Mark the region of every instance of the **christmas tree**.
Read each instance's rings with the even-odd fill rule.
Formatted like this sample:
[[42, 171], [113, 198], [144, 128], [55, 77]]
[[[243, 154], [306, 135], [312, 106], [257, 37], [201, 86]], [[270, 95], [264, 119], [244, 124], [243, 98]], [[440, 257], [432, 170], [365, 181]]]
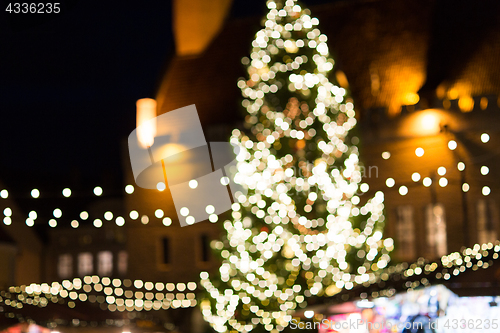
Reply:
[[330, 296], [346, 288], [375, 279], [378, 270], [386, 267], [393, 244], [391, 239], [382, 239], [383, 220], [383, 192], [377, 192], [369, 201], [360, 195], [367, 191], [367, 185], [362, 183], [362, 169], [359, 163], [357, 144], [359, 140], [351, 131], [356, 123], [354, 106], [345, 89], [330, 81], [328, 75], [335, 63], [329, 56], [327, 37], [317, 28], [318, 20], [294, 0], [280, 1], [269, 0], [264, 26], [254, 37], [250, 58], [242, 59], [248, 70], [248, 78], [237, 82], [244, 98], [242, 103], [248, 113], [246, 117], [247, 131], [234, 130], [230, 142], [239, 148], [236, 182], [248, 189], [248, 195], [237, 193], [238, 202], [232, 205], [232, 218], [224, 222], [224, 238], [213, 242], [213, 247], [221, 256], [220, 274], [211, 276], [206, 272], [201, 273], [201, 285], [206, 289], [208, 297], [200, 303], [204, 317], [218, 332], [233, 331], [247, 332], [256, 329], [274, 332], [283, 330], [291, 319], [291, 315], [297, 307], [305, 307], [311, 297]]

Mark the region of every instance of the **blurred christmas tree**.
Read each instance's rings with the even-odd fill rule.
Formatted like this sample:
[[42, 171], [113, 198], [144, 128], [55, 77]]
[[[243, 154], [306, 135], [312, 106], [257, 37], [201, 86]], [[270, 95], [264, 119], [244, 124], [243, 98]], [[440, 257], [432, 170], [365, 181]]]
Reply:
[[362, 206], [360, 196], [367, 185], [360, 186], [362, 171], [358, 161], [357, 137], [350, 133], [356, 123], [353, 102], [346, 96], [346, 90], [329, 81], [328, 76], [335, 62], [329, 57], [327, 37], [317, 29], [318, 20], [294, 0], [280, 1], [267, 1], [268, 12], [264, 22], [265, 27], [258, 32], [253, 42], [250, 58], [244, 58], [242, 63], [248, 66], [248, 79], [237, 82], [244, 96], [243, 105], [248, 113], [246, 120], [249, 130], [244, 133], [234, 129], [231, 142], [241, 148], [238, 158], [236, 181], [248, 189], [248, 195], [237, 195], [239, 203], [233, 204], [232, 219], [224, 222], [225, 238], [212, 244], [222, 257], [220, 275], [201, 274], [201, 283], [209, 296], [201, 304], [204, 317], [219, 332], [261, 330], [278, 332], [287, 326], [294, 309], [306, 306], [310, 297], [330, 296], [345, 288], [374, 279], [378, 270], [387, 265], [393, 244], [391, 239], [382, 240], [383, 217], [383, 194], [378, 192]]

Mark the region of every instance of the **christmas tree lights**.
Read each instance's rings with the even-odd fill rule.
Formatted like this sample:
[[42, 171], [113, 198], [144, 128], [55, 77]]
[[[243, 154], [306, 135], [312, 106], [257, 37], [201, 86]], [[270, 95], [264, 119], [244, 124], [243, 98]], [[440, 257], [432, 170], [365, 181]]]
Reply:
[[239, 148], [237, 171], [234, 181], [248, 188], [248, 195], [237, 195], [238, 201], [232, 205], [232, 219], [224, 222], [226, 234], [222, 240], [212, 243], [223, 259], [218, 275], [211, 276], [206, 272], [201, 273], [201, 285], [206, 289], [208, 297], [200, 303], [204, 317], [218, 332], [233, 331], [247, 332], [256, 328], [277, 333], [287, 326], [295, 309], [307, 305], [308, 298], [318, 296], [331, 296], [343, 289], [351, 289], [354, 285], [375, 280], [379, 271], [387, 266], [393, 246], [392, 239], [382, 239], [383, 221], [383, 192], [378, 192], [362, 205], [360, 195], [368, 190], [368, 184], [361, 184], [362, 174], [356, 145], [360, 140], [350, 132], [356, 124], [354, 106], [345, 89], [329, 81], [328, 76], [335, 62], [329, 56], [326, 36], [317, 28], [318, 20], [293, 0], [284, 2], [267, 1], [269, 10], [262, 29], [256, 34], [250, 58], [244, 58], [242, 62], [247, 65], [249, 79], [241, 79], [238, 83], [244, 97], [243, 104], [248, 113], [246, 119], [249, 129], [245, 132], [234, 130], [230, 142]]

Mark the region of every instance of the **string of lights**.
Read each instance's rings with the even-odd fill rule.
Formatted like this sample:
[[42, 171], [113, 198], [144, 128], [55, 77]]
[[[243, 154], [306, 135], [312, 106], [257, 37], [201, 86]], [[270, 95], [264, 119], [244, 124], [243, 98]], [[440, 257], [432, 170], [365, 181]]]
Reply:
[[[79, 215], [79, 219], [72, 219], [69, 225], [73, 228], [79, 228], [84, 221], [92, 221], [92, 225], [97, 228], [105, 226], [106, 221], [110, 222], [113, 221], [119, 227], [124, 226], [127, 220], [132, 221], [136, 220], [140, 221], [143, 225], [147, 225], [153, 217], [147, 214], [141, 214], [136, 210], [131, 210], [126, 217], [120, 215], [116, 216], [112, 211], [107, 211], [97, 217], [91, 218], [88, 211], [82, 211]], [[51, 218], [46, 222], [39, 222], [42, 223], [47, 223], [50, 227], [54, 228], [60, 225], [58, 221], [64, 216], [62, 208], [57, 208], [52, 211], [53, 218]], [[26, 226], [33, 227], [39, 220], [37, 211], [31, 210], [27, 217], [21, 213], [18, 214], [22, 216], [18, 219], [20, 220], [25, 219]], [[172, 225], [172, 218], [165, 216], [165, 213], [163, 209], [156, 209], [154, 212], [154, 217], [160, 221], [164, 226], [168, 226]], [[5, 207], [3, 210], [3, 222], [6, 226], [11, 225], [15, 215], [12, 207]], [[218, 221], [217, 215], [210, 217], [210, 221], [214, 223]]]
[[[158, 208], [153, 213], [149, 212], [145, 214], [141, 214], [137, 210], [133, 209], [128, 212], [128, 216], [123, 216], [112, 212], [108, 210], [97, 216], [91, 217], [88, 211], [82, 210], [77, 219], [72, 219], [69, 225], [73, 228], [79, 228], [83, 221], [92, 221], [92, 225], [97, 228], [102, 228], [107, 221], [114, 221], [117, 226], [124, 226], [127, 220], [131, 221], [138, 220], [144, 225], [148, 224], [153, 217], [159, 220], [164, 226], [168, 226], [172, 225], [172, 218], [165, 216], [164, 209]], [[2, 209], [3, 217], [3, 223], [6, 225], [11, 225], [16, 214], [19, 216], [18, 220], [24, 220], [27, 226], [32, 227], [37, 223], [46, 223], [53, 228], [57, 227], [61, 218], [66, 215], [63, 211], [65, 203], [63, 198], [59, 207], [52, 210], [52, 217], [46, 221], [40, 221], [38, 212], [34, 209], [29, 209], [27, 216], [23, 213], [19, 212], [15, 212], [14, 208], [7, 205]], [[39, 199], [41, 194], [38, 189], [31, 190], [31, 196], [33, 200]], [[125, 193], [129, 195], [133, 194], [135, 190], [134, 186], [129, 184], [125, 188]], [[99, 198], [104, 192], [101, 187], [94, 187], [94, 195]], [[3, 200], [9, 198], [9, 190], [3, 189], [0, 193], [0, 196]], [[71, 197], [72, 193], [71, 189], [65, 188], [62, 192], [63, 196], [67, 198]], [[210, 220], [213, 224], [218, 221], [218, 216], [211, 213]], [[159, 189], [160, 192], [165, 189]]]
[[196, 306], [195, 292], [197, 288], [197, 282], [179, 283], [147, 282], [136, 280], [93, 276], [86, 276], [82, 279], [78, 278], [59, 282], [14, 286], [0, 292], [0, 303], [13, 308], [21, 309], [26, 305], [44, 307], [51, 303], [63, 303], [74, 309], [78, 302], [98, 303], [101, 309], [106, 309], [110, 311], [146, 311], [173, 308], [184, 308]]
[[[459, 252], [455, 252], [442, 256], [439, 261], [433, 262], [420, 258], [412, 264], [402, 263], [385, 268], [379, 276], [374, 280], [362, 284], [361, 292], [356, 293], [354, 297], [369, 298], [374, 298], [382, 296], [390, 297], [396, 293], [397, 291], [389, 281], [402, 281], [402, 291], [409, 291], [421, 287], [427, 287], [432, 284], [441, 283], [445, 283], [453, 277], [463, 273], [469, 270], [475, 271], [479, 269], [486, 269], [492, 266], [499, 257], [500, 247], [500, 242], [491, 243], [476, 244], [470, 248], [466, 248]], [[375, 291], [370, 294], [365, 292], [370, 286], [374, 286]], [[386, 287], [381, 287], [381, 282], [385, 283]], [[349, 297], [342, 298], [345, 302]], [[347, 296], [345, 294], [338, 297]]]
[[[419, 172], [413, 172], [411, 176], [411, 181], [418, 184], [421, 180], [423, 187], [430, 187], [434, 180], [430, 177], [423, 177]], [[437, 180], [440, 187], [445, 187], [449, 184], [449, 180], [445, 176], [448, 170], [443, 166], [441, 166], [436, 169], [436, 174], [441, 177]], [[482, 176], [487, 176], [490, 170], [488, 166], [482, 165], [477, 169]], [[458, 146], [457, 142], [454, 140], [448, 140], [447, 146], [450, 151], [456, 150]], [[394, 178], [390, 177], [386, 179], [385, 183], [388, 188], [392, 188], [396, 186], [396, 182]], [[491, 188], [485, 184], [481, 189], [482, 196], [487, 196], [491, 194]], [[400, 185], [398, 189], [400, 195], [407, 195], [409, 192], [407, 185]], [[480, 140], [484, 145], [491, 139], [488, 133], [482, 133], [480, 136]], [[457, 171], [464, 172], [467, 163], [460, 161], [456, 165]], [[421, 147], [417, 147], [414, 154], [418, 157], [424, 156], [425, 150]], [[470, 184], [464, 181], [461, 185], [462, 192], [468, 192], [470, 189]], [[390, 159], [392, 155], [390, 151], [384, 151], [381, 155], [384, 160]], [[437, 148], [436, 146], [431, 148]]]
[[[131, 220], [140, 220], [142, 224], [149, 224], [151, 217], [147, 214], [141, 214], [136, 210], [130, 210], [128, 217], [108, 211], [105, 212], [100, 215], [93, 218], [92, 225], [97, 228], [102, 227], [106, 221], [114, 221], [117, 226], [123, 226], [128, 218]], [[30, 209], [28, 215], [21, 213], [19, 220], [24, 220], [27, 226], [33, 227], [37, 223], [46, 223], [53, 228], [58, 226], [58, 220], [63, 216], [63, 212], [61, 208], [55, 208], [53, 211], [53, 217], [47, 221], [41, 222], [37, 221], [38, 215], [36, 209]], [[421, 180], [423, 187], [430, 187], [434, 180], [430, 177], [423, 177], [418, 171], [411, 174], [411, 180], [418, 184]], [[154, 217], [160, 220], [164, 226], [168, 226], [172, 225], [172, 218], [164, 216], [164, 210], [159, 208], [154, 211]], [[440, 187], [446, 187], [449, 183], [448, 178], [444, 176], [447, 172], [446, 167], [442, 166], [436, 170], [436, 174], [440, 176], [438, 183]], [[12, 207], [6, 206], [3, 210], [3, 222], [6, 226], [12, 224], [14, 213]], [[71, 228], [78, 228], [83, 221], [89, 220], [89, 213], [83, 209], [79, 215], [79, 219], [73, 219], [70, 223]], [[47, 197], [58, 198], [53, 193], [44, 197], [41, 191], [35, 188], [30, 191], [29, 197], [36, 199]], [[102, 196], [104, 192], [103, 187], [97, 186], [93, 189], [92, 194], [78, 193], [78, 197], [92, 195], [96, 197]], [[399, 194], [403, 196], [409, 193], [409, 182], [404, 181], [398, 188]], [[64, 188], [61, 192], [62, 197], [67, 198], [71, 198], [75, 193], [69, 188]], [[124, 187], [124, 193], [131, 196], [135, 191], [135, 187], [129, 184]], [[488, 133], [481, 133], [479, 139], [484, 144], [489, 143], [490, 137]], [[457, 149], [458, 143], [454, 140], [449, 140], [447, 144], [449, 150], [453, 151]], [[487, 165], [481, 165], [479, 169], [480, 174], [484, 176], [488, 175], [490, 170]], [[10, 193], [7, 188], [0, 190], [0, 199], [6, 199], [10, 197]], [[385, 183], [388, 188], [393, 188], [396, 184], [395, 178], [389, 177]], [[488, 196], [491, 192], [491, 188], [485, 184], [480, 191], [484, 196]], [[420, 146], [415, 149], [415, 155], [420, 158], [425, 154], [425, 150]], [[380, 154], [384, 160], [390, 159], [393, 153], [385, 151]], [[456, 166], [459, 171], [464, 171], [466, 166], [465, 162], [459, 161]], [[470, 184], [464, 182], [461, 186], [463, 192], [468, 192], [470, 189]], [[218, 221], [218, 216], [212, 213], [209, 220], [213, 223]], [[368, 191], [367, 184], [361, 184], [360, 189], [363, 193]], [[157, 190], [161, 192], [166, 188], [159, 186]], [[64, 202], [62, 201], [60, 206], [64, 208]], [[435, 149], [438, 147], [431, 147], [427, 149]]]

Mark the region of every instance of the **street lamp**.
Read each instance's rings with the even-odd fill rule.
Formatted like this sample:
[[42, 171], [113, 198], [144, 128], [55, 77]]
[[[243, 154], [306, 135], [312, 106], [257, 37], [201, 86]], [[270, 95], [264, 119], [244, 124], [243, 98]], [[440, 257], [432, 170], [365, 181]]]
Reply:
[[144, 98], [140, 99], [136, 102], [137, 112], [137, 137], [140, 144], [143, 148], [149, 148], [153, 145], [156, 134], [157, 129], [156, 124], [156, 108], [157, 104], [154, 99]]

